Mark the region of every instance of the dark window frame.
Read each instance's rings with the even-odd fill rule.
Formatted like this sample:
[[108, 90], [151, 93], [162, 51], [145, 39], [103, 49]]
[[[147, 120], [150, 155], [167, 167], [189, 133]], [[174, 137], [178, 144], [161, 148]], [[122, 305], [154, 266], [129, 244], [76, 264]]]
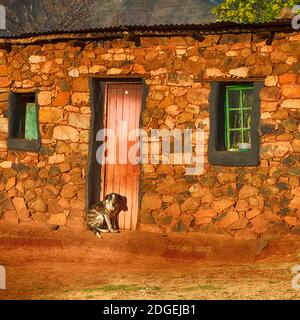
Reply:
[[[260, 162], [259, 156], [260, 150], [260, 136], [259, 132], [260, 120], [260, 92], [264, 85], [264, 81], [226, 82], [219, 82], [215, 81], [211, 83], [211, 90], [209, 100], [210, 126], [210, 130], [208, 150], [208, 159], [210, 164], [221, 166], [231, 166], [235, 167], [254, 166], [258, 166]], [[250, 150], [246, 152], [234, 152], [226, 150], [225, 135], [225, 98], [226, 96], [225, 91], [227, 85], [240, 85], [250, 84], [253, 85], [253, 105], [251, 113], [251, 139], [252, 145]]]
[[[39, 152], [41, 145], [41, 137], [39, 127], [39, 107], [37, 99], [38, 95], [37, 91], [33, 92], [11, 92], [9, 98], [8, 121], [8, 139], [7, 144], [9, 150], [24, 151], [33, 152]], [[31, 94], [35, 96], [36, 115], [37, 131], [38, 136], [37, 140], [28, 140], [14, 137], [14, 132], [15, 130], [14, 123], [16, 115], [16, 111], [20, 103], [20, 99], [22, 95], [29, 95]]]

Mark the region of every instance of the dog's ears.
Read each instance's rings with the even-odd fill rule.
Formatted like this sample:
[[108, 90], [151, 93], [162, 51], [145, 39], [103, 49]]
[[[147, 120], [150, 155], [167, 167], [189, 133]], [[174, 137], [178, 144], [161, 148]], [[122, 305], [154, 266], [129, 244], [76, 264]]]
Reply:
[[108, 194], [107, 194], [104, 199], [104, 200], [108, 200], [111, 199], [112, 195], [112, 193]]
[[128, 199], [124, 196], [120, 196], [121, 201], [119, 202], [121, 203], [120, 210], [123, 211], [128, 211], [127, 200]]
[[[120, 211], [128, 211], [127, 200], [127, 198], [126, 197], [119, 194], [116, 194], [119, 200], [120, 204]], [[111, 196], [113, 194], [109, 194], [105, 196], [105, 200], [108, 200]]]

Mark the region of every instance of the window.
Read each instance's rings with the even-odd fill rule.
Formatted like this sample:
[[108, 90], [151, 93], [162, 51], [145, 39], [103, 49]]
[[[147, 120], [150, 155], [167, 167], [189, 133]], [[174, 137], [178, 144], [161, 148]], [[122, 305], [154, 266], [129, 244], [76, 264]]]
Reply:
[[225, 114], [226, 120], [226, 134], [225, 138], [227, 151], [251, 151], [251, 112], [253, 104], [253, 86], [244, 86], [226, 86], [226, 110]]
[[209, 162], [216, 165], [233, 166], [254, 166], [259, 164], [259, 135], [260, 109], [260, 101], [259, 97], [263, 82], [245, 83], [232, 83], [212, 82], [211, 86], [210, 103], [210, 119], [211, 129], [209, 141], [209, 151], [208, 149]]
[[35, 93], [12, 93], [10, 97], [9, 120], [9, 124], [8, 147], [12, 149], [30, 151], [38, 151], [41, 145], [40, 138], [38, 120], [38, 107], [36, 103], [36, 97]]

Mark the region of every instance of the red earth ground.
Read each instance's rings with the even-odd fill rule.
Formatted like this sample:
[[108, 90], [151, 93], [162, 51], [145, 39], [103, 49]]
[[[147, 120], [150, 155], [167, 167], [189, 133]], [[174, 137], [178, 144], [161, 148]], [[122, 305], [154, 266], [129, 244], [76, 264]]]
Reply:
[[87, 230], [73, 230], [65, 228], [54, 231], [47, 227], [20, 225], [16, 226], [0, 223], [0, 264], [6, 268], [7, 276], [7, 290], [0, 290], [0, 299], [300, 299], [300, 290], [293, 289], [292, 284], [293, 275], [291, 270], [293, 266], [300, 264], [300, 236], [288, 235], [282, 238], [272, 237], [255, 240], [234, 240], [227, 235], [192, 233], [161, 235], [136, 231], [123, 231], [119, 234], [104, 234], [100, 240]]

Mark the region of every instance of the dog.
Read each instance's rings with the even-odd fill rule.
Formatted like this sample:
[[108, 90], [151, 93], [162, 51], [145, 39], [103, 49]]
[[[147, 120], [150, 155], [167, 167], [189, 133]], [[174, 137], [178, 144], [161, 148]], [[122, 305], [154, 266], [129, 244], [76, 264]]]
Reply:
[[118, 221], [118, 216], [121, 211], [128, 211], [127, 202], [127, 198], [116, 193], [113, 193], [106, 195], [104, 200], [99, 202], [95, 204], [88, 210], [87, 219], [87, 227], [98, 237], [102, 239], [101, 232], [106, 233], [108, 232], [117, 233], [119, 232]]

